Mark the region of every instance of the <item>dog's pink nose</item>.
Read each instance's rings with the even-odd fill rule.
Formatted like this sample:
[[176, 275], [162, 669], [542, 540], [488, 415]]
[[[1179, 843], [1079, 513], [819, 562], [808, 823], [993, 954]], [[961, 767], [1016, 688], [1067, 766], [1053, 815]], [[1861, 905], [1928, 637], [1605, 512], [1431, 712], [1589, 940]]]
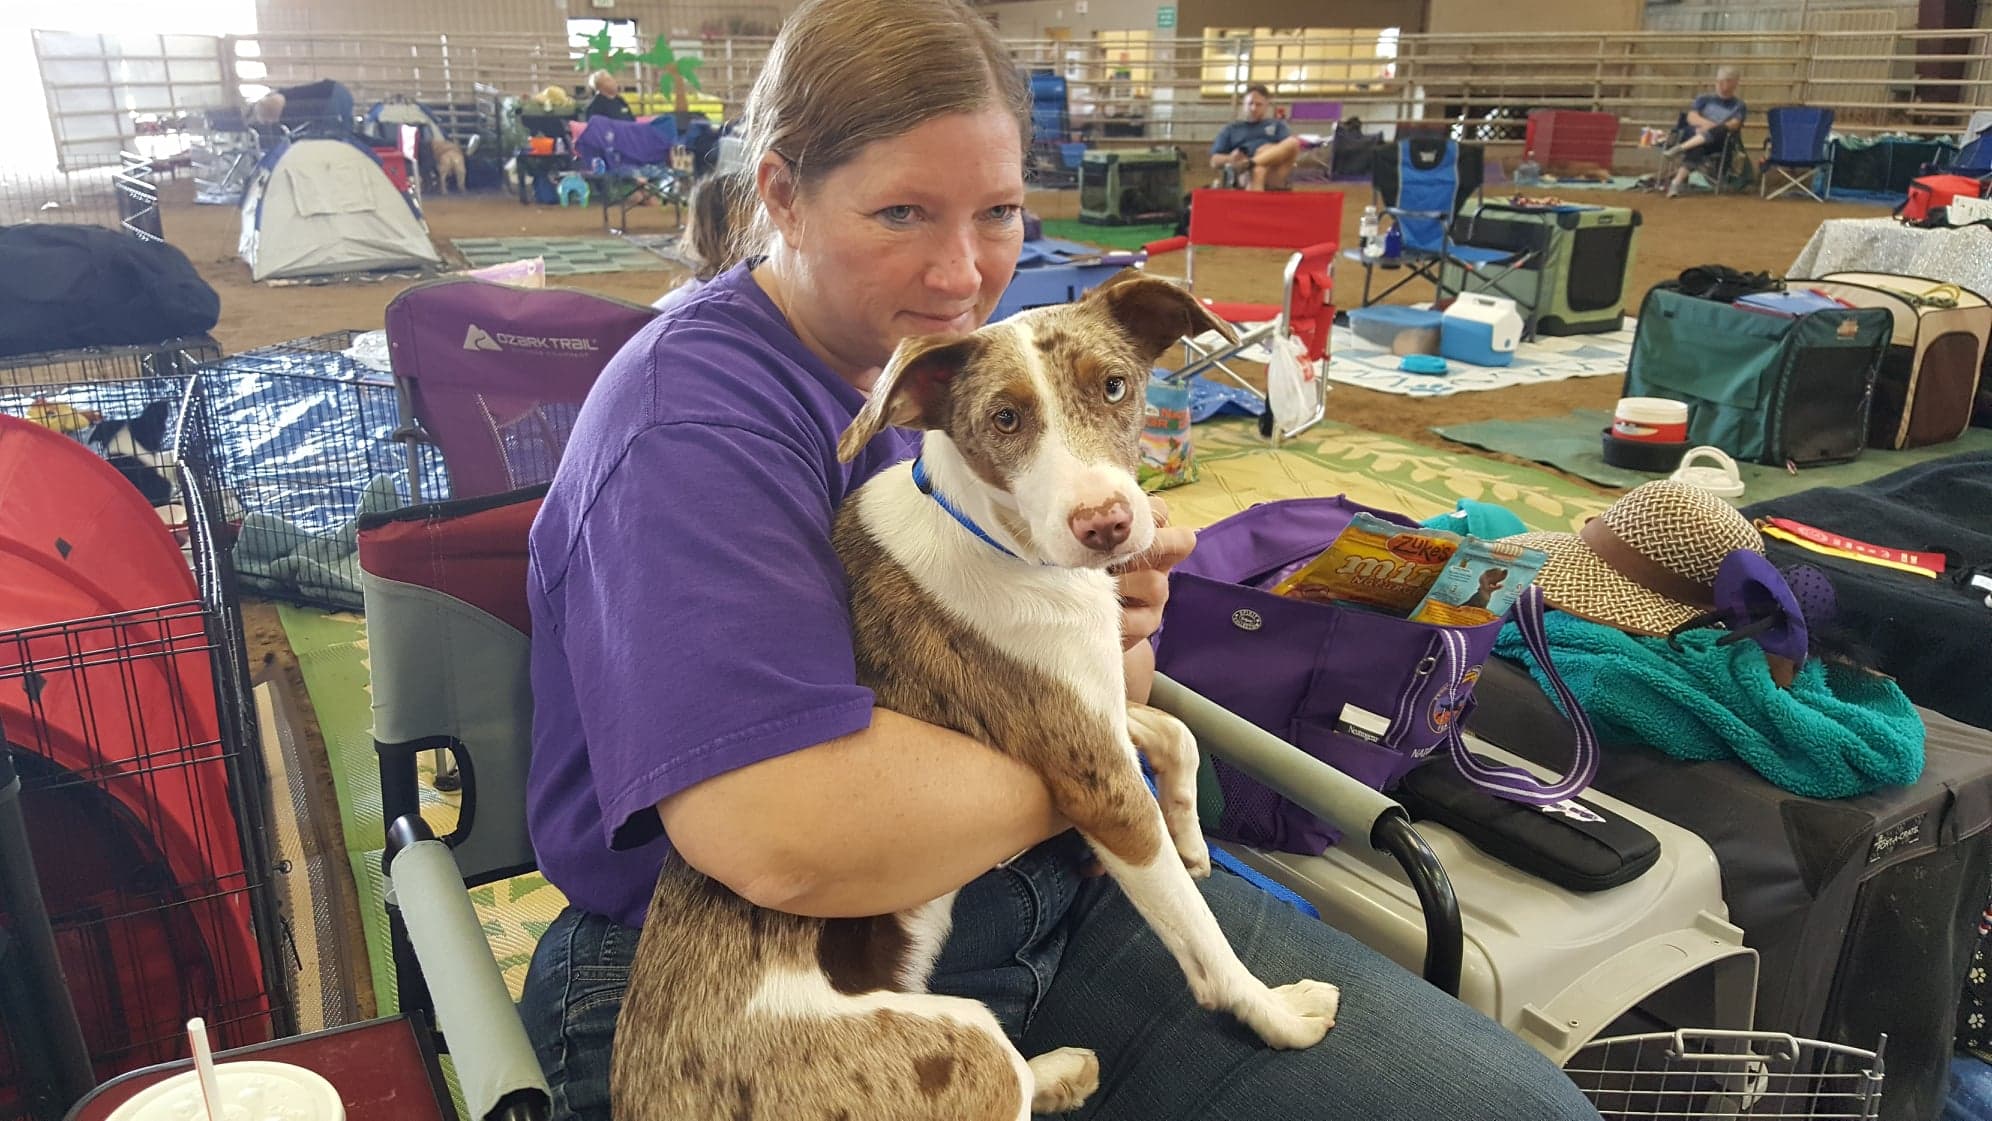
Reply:
[[1109, 552], [1124, 543], [1130, 535], [1132, 519], [1130, 510], [1126, 502], [1117, 499], [1104, 505], [1082, 509], [1072, 515], [1068, 523], [1073, 535], [1090, 549], [1101, 552]]

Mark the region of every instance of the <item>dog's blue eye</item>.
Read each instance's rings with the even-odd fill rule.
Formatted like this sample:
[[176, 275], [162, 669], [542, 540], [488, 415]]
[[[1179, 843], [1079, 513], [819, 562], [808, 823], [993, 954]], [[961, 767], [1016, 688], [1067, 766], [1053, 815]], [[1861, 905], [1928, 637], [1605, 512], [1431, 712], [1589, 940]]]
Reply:
[[1107, 378], [1105, 385], [1105, 398], [1108, 403], [1118, 403], [1126, 396], [1127, 388], [1127, 382], [1125, 378], [1117, 376]]

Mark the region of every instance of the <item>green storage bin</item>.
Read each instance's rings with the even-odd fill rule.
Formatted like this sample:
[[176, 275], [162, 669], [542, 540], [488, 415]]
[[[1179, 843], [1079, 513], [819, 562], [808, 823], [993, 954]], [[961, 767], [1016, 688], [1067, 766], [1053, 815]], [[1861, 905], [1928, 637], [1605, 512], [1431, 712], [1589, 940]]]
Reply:
[[1087, 224], [1110, 225], [1173, 223], [1182, 220], [1185, 194], [1183, 184], [1185, 156], [1176, 148], [1157, 148], [1144, 151], [1086, 151], [1080, 162], [1080, 221]]
[[1689, 443], [1715, 445], [1739, 459], [1779, 466], [1803, 467], [1853, 460], [1865, 449], [1874, 381], [1894, 329], [1891, 314], [1880, 308], [1819, 311], [1788, 319], [1689, 296], [1668, 287], [1655, 287], [1643, 300], [1622, 397], [1663, 397], [1689, 404]]
[[1486, 201], [1468, 209], [1455, 224], [1455, 237], [1477, 246], [1513, 250], [1528, 249], [1547, 242], [1538, 267], [1515, 269], [1495, 283], [1448, 263], [1442, 279], [1446, 291], [1482, 292], [1514, 299], [1526, 323], [1533, 321], [1535, 335], [1558, 336], [1610, 332], [1621, 328], [1634, 260], [1635, 243], [1642, 216], [1637, 211], [1621, 207], [1563, 210], [1521, 209]]

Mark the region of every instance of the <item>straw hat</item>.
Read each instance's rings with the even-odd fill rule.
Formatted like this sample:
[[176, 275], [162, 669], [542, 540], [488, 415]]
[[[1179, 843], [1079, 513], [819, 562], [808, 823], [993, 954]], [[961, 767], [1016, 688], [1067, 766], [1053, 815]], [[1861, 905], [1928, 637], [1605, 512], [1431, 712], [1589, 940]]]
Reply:
[[1764, 554], [1763, 537], [1742, 514], [1708, 490], [1673, 480], [1657, 480], [1633, 489], [1575, 534], [1531, 532], [1502, 540], [1543, 551], [1549, 557], [1536, 580], [1548, 604], [1568, 613], [1635, 633], [1661, 636], [1715, 607], [1714, 584], [1724, 558], [1736, 549]]

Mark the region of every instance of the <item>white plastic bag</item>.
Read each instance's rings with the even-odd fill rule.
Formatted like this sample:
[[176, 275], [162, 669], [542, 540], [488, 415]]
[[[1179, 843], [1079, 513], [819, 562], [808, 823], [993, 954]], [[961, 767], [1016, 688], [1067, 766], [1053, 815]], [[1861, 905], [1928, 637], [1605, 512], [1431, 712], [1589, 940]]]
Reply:
[[1272, 354], [1267, 370], [1268, 396], [1275, 425], [1283, 429], [1298, 425], [1314, 415], [1319, 400], [1317, 364], [1306, 357], [1304, 344], [1294, 335], [1276, 335], [1270, 342]]

